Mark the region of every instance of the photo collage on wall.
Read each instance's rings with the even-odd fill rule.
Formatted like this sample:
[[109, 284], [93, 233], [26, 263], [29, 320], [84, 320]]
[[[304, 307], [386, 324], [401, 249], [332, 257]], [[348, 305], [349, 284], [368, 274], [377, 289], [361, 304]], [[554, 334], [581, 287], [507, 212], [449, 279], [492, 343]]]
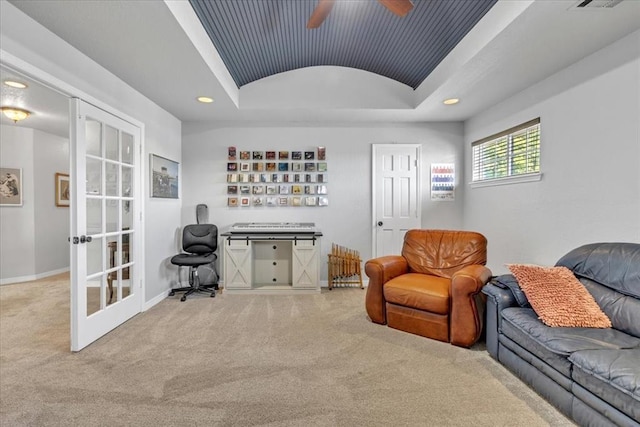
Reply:
[[231, 145], [228, 149], [227, 176], [227, 206], [232, 207], [274, 207], [301, 206], [314, 207], [328, 206], [327, 185], [328, 180], [326, 154], [326, 147], [320, 147], [304, 151], [239, 151]]

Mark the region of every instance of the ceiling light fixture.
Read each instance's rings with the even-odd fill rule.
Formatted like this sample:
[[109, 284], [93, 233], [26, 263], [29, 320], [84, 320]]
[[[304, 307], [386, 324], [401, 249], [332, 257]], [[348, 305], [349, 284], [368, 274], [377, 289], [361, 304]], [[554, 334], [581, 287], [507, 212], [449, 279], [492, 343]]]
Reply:
[[4, 80], [3, 83], [7, 86], [14, 88], [20, 89], [24, 89], [28, 86], [24, 83], [18, 81], [12, 80]]
[[31, 113], [28, 111], [23, 109], [11, 107], [1, 107], [2, 113], [7, 117], [17, 123], [19, 121], [27, 118]]
[[208, 97], [204, 96], [201, 96], [197, 98], [198, 101], [202, 103], [212, 103], [214, 101], [213, 98]]
[[446, 105], [454, 105], [458, 103], [459, 103], [460, 100], [457, 98], [448, 98], [450, 99], [446, 99], [442, 102]]

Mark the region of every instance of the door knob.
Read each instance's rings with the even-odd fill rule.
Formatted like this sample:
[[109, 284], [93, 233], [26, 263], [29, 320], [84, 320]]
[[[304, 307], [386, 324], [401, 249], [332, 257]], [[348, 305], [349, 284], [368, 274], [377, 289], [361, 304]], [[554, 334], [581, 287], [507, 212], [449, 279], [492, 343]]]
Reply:
[[383, 224], [383, 222], [382, 221], [378, 221], [377, 225], [380, 226], [384, 225]]

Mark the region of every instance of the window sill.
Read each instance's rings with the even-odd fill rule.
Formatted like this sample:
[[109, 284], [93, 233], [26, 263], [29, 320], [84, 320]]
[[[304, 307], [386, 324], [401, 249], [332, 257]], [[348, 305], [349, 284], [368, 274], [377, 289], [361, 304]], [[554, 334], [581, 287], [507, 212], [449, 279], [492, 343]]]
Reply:
[[528, 182], [540, 181], [542, 177], [542, 173], [532, 173], [523, 175], [480, 181], [470, 183], [470, 188], [477, 188], [502, 185], [507, 185], [519, 183]]

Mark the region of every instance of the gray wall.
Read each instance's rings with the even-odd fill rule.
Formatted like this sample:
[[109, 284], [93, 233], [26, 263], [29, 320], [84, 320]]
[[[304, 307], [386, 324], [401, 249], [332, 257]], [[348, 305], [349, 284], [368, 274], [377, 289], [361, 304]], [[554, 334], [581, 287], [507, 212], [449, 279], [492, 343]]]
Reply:
[[[183, 224], [195, 223], [195, 207], [199, 202], [209, 205], [210, 221], [223, 230], [236, 222], [314, 222], [323, 233], [322, 261], [326, 260], [332, 242], [359, 250], [363, 259], [368, 259], [372, 252], [371, 229], [372, 223], [371, 170], [372, 144], [405, 143], [422, 143], [423, 191], [423, 227], [436, 228], [459, 228], [462, 224], [462, 192], [457, 193], [455, 202], [431, 202], [428, 183], [430, 163], [455, 162], [458, 170], [462, 170], [463, 140], [462, 123], [439, 123], [441, 124], [374, 125], [366, 126], [312, 125], [257, 127], [241, 127], [207, 128], [202, 125], [185, 125], [183, 139]], [[227, 146], [236, 146], [238, 150], [298, 150], [302, 151], [315, 150], [318, 145], [326, 147], [328, 167], [328, 189], [329, 207], [227, 207], [226, 180]], [[326, 280], [326, 269], [322, 269], [321, 279]]]
[[22, 207], [14, 206], [0, 206], [0, 283], [10, 283], [15, 281], [32, 280], [35, 275], [34, 212], [36, 204], [34, 198], [34, 164], [33, 160], [34, 148], [34, 130], [12, 126], [0, 125], [0, 167], [22, 168], [22, 185], [23, 203]]
[[34, 214], [35, 266], [37, 274], [69, 268], [69, 244], [67, 240], [69, 234], [70, 216], [68, 207], [56, 207], [55, 202], [55, 176], [57, 172], [69, 174], [69, 140], [40, 131], [34, 131], [34, 185], [36, 206]]
[[[530, 263], [552, 265], [566, 252], [582, 244], [600, 241], [619, 241], [640, 242], [640, 65], [640, 32], [639, 30], [468, 121], [465, 127], [466, 159], [471, 159], [470, 146], [471, 142], [537, 117], [541, 117], [541, 162], [542, 180], [537, 182], [467, 189], [465, 199], [464, 226], [482, 231], [489, 240], [489, 267], [496, 273], [506, 272], [505, 263]], [[467, 177], [472, 176], [467, 163]]]
[[1, 139], [0, 144], [2, 157], [1, 166], [6, 167], [22, 168], [23, 190], [23, 207], [0, 207], [1, 240], [0, 283], [4, 284], [32, 280], [68, 270], [69, 266], [69, 248], [67, 240], [69, 225], [69, 208], [55, 207], [55, 172], [68, 173], [69, 161], [69, 140], [64, 138], [27, 128], [8, 125], [0, 125]]

